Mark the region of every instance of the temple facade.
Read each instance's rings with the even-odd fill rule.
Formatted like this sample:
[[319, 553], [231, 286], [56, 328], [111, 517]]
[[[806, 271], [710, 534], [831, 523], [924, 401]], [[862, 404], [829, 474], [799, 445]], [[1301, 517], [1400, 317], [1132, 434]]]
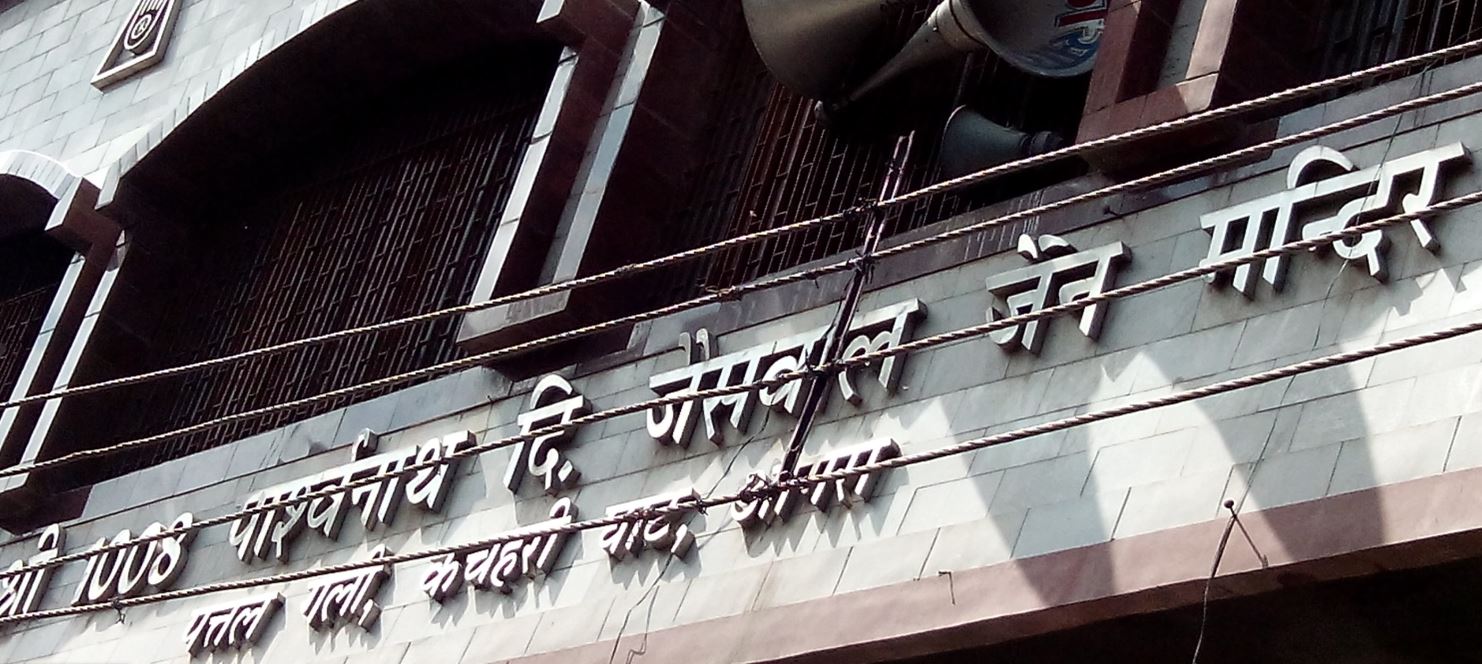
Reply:
[[1482, 554], [1482, 235], [1472, 199], [1482, 187], [1481, 13], [1475, 2], [816, 0], [816, 12], [766, 0], [0, 0], [0, 398], [0, 662], [72, 662], [1032, 662], [1469, 661]]

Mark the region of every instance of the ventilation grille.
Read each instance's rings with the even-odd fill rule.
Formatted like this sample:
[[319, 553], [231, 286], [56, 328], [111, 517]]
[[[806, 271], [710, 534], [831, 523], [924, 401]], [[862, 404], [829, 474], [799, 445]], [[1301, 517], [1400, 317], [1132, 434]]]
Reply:
[[[162, 366], [179, 365], [351, 327], [465, 303], [471, 295], [553, 74], [557, 53], [541, 47], [524, 62], [503, 61], [429, 84], [426, 89], [397, 91], [401, 102], [384, 109], [316, 158], [332, 154], [301, 189], [272, 197], [241, 213], [224, 208], [192, 241], [197, 261], [184, 271], [165, 316]], [[333, 390], [455, 358], [458, 319], [454, 317], [255, 360], [137, 387], [130, 408], [135, 421], [114, 428], [120, 439], [134, 438]], [[86, 484], [184, 456], [405, 387], [401, 385], [380, 392], [326, 402], [178, 439], [64, 481]]]

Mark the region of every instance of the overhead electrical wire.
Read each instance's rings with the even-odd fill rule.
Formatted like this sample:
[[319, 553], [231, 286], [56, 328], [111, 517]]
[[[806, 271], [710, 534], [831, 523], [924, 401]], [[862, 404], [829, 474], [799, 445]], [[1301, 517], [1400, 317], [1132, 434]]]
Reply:
[[946, 332], [806, 370], [781, 374], [773, 378], [730, 386], [666, 396], [595, 412], [569, 421], [495, 441], [485, 441], [438, 459], [413, 463], [385, 475], [361, 478], [339, 486], [312, 491], [278, 502], [242, 509], [235, 512], [197, 521], [187, 527], [166, 529], [151, 535], [142, 535], [129, 541], [66, 554], [32, 567], [0, 573], [0, 580], [40, 567], [50, 567], [85, 559], [97, 554], [233, 522], [240, 518], [339, 494], [383, 481], [388, 477], [408, 475], [454, 461], [622, 416], [641, 413], [655, 407], [747, 392], [762, 387], [776, 387], [801, 378], [825, 378], [852, 367], [868, 365], [881, 360], [935, 346], [959, 342], [997, 330], [1079, 311], [1094, 305], [1144, 293], [1283, 255], [1303, 252], [1394, 225], [1407, 223], [1482, 202], [1482, 190], [1434, 204], [1426, 208], [1371, 221], [1290, 243], [1180, 271], [1028, 313], [1009, 317], [981, 325]]
[[[330, 332], [173, 367], [86, 384], [72, 386], [0, 402], [0, 410], [66, 397], [91, 393], [176, 376], [259, 357], [479, 311], [522, 301], [610, 282], [775, 237], [845, 220], [861, 210], [847, 210], [715, 242], [706, 246], [512, 294], [372, 324]], [[1180, 118], [1081, 143], [993, 167], [869, 204], [862, 209], [883, 210], [1087, 153], [1096, 152], [1283, 104], [1380, 76], [1406, 71], [1414, 67], [1482, 51], [1482, 38], [1277, 92], [1249, 100], [1192, 114]]]
[[[687, 301], [562, 332], [504, 348], [484, 352], [286, 402], [219, 417], [212, 420], [100, 448], [79, 451], [50, 459], [0, 469], [0, 477], [12, 476], [125, 452], [241, 421], [372, 391], [486, 364], [494, 360], [655, 319], [699, 307], [735, 299], [744, 294], [813, 279], [854, 268], [858, 259], [849, 259], [740, 285]], [[1407, 112], [1481, 93], [1482, 82], [1475, 82], [1454, 89], [1410, 99], [1340, 121], [1316, 127], [1128, 181], [1005, 215], [937, 233], [917, 240], [879, 249], [873, 259], [879, 260], [978, 232], [984, 229], [1026, 219], [1112, 195], [1173, 182], [1302, 143]]]
[[[951, 332], [936, 337], [909, 342], [890, 352], [894, 353], [909, 352], [941, 343], [948, 343], [955, 340], [968, 338], [1020, 323], [1075, 311], [1097, 302], [1108, 301], [1115, 298], [1148, 290], [1191, 278], [1214, 273], [1222, 268], [1219, 263], [1168, 275], [1144, 283], [1109, 291], [1094, 299], [1084, 299], [1075, 303], [1058, 305], [1042, 311], [1015, 317], [988, 324]], [[27, 466], [19, 466], [0, 470], [0, 477], [68, 463], [84, 458], [114, 454], [151, 443], [192, 432], [206, 429], [267, 412], [273, 412], [281, 408], [302, 405], [305, 400], [300, 400], [286, 405], [282, 404], [222, 418], [183, 429], [135, 441], [130, 441], [108, 448], [86, 451]], [[1397, 223], [1448, 209], [1472, 204], [1477, 194], [1473, 194], [1441, 203], [1425, 210], [1371, 222], [1307, 240], [1259, 252], [1249, 257], [1225, 261], [1227, 267], [1262, 260], [1267, 257], [1311, 247], [1342, 237], [1350, 237], [1365, 229], [1379, 228], [1390, 223]], [[641, 411], [652, 406], [674, 403], [736, 393], [761, 386], [767, 386], [764, 380], [747, 386], [740, 386], [673, 398], [669, 401], [659, 399], [609, 411], [605, 411], [603, 419]], [[780, 283], [812, 278], [812, 271], [805, 271], [797, 274], [784, 276], [749, 285], [748, 289], [774, 286]], [[1311, 137], [1304, 135], [1311, 132], [1332, 131], [1335, 125], [1329, 125], [1277, 140], [1299, 142]], [[855, 366], [882, 358], [885, 356], [877, 353], [855, 358], [843, 366]], [[1394, 112], [1389, 108], [1361, 116], [1337, 124], [1342, 125], [1358, 123], [1369, 115]], [[851, 260], [818, 269], [834, 271], [852, 266], [855, 261]], [[777, 386], [796, 378], [800, 375], [782, 375], [772, 382]], [[468, 456], [492, 449], [480, 446], [466, 450]], [[215, 524], [202, 522], [197, 524], [194, 528], [203, 528]], [[384, 378], [382, 381], [393, 381], [406, 375]], [[413, 466], [405, 471], [412, 472], [425, 466]], [[881, 254], [891, 251], [898, 251], [900, 247], [894, 247], [888, 250], [881, 250]], [[320, 496], [312, 494], [303, 497], [304, 500], [309, 500]], [[507, 442], [500, 441], [504, 444], [513, 444], [518, 441], [518, 437]], [[57, 564], [68, 561], [65, 557], [53, 562]], [[159, 539], [174, 533], [169, 532], [160, 534]], [[682, 303], [666, 309], [684, 306], [691, 303]], [[326, 397], [323, 395], [307, 399], [316, 400]], [[656, 312], [650, 312], [638, 316], [652, 316]], [[1410, 102], [1418, 102], [1429, 98], [1418, 98]], [[338, 491], [327, 491], [324, 495], [331, 495]], [[6, 578], [7, 574], [0, 572], [0, 579]], [[1457, 89], [1444, 94], [1453, 94], [1462, 89]], [[570, 334], [583, 333], [579, 330], [573, 330]], [[984, 224], [991, 223], [997, 220], [987, 220]], [[709, 297], [724, 299], [721, 295]], [[496, 352], [511, 352], [509, 348], [505, 350]], [[626, 320], [619, 319], [624, 324], [628, 324]], [[1253, 150], [1263, 146], [1252, 146]], [[542, 343], [538, 340], [530, 343]], [[460, 455], [452, 458], [462, 458]]]
[[518, 539], [576, 532], [719, 507], [744, 500], [751, 500], [871, 473], [918, 464], [1153, 409], [1175, 405], [1452, 338], [1482, 330], [1482, 320], [1280, 367], [1246, 376], [1119, 406], [1076, 415], [995, 435], [973, 439], [927, 451], [817, 475], [778, 481], [769, 486], [701, 499], [678, 506], [646, 509], [638, 512], [586, 520], [560, 526], [526, 529], [480, 540], [388, 556], [254, 578], [209, 584], [140, 597], [38, 611], [0, 618], [0, 626], [17, 622], [69, 616], [103, 610], [115, 610], [220, 592], [258, 587], [374, 567], [398, 564], [486, 548]]
[[[1482, 201], [1482, 195], [1474, 194], [1441, 203], [1426, 209], [1352, 227], [1337, 232], [1259, 252], [1250, 256], [1224, 261], [1220, 263], [1184, 271], [1124, 288], [1108, 291], [1104, 294], [1066, 305], [1060, 305], [1037, 312], [1008, 318], [988, 324], [947, 333], [905, 344], [897, 348], [865, 355], [842, 361], [833, 366], [828, 366], [781, 376], [771, 381], [759, 381], [753, 384], [714, 389], [689, 395], [667, 397], [593, 414], [589, 417], [579, 418], [566, 425], [558, 425], [522, 436], [516, 436], [500, 441], [492, 446], [488, 443], [466, 450], [462, 454], [442, 460], [447, 461], [483, 453], [488, 450], [513, 444], [552, 432], [567, 430], [585, 424], [626, 414], [639, 412], [655, 406], [737, 393], [770, 384], [779, 385], [802, 377], [831, 375], [835, 371], [845, 368], [869, 363], [876, 360], [934, 345], [953, 342], [995, 330], [1082, 309], [1093, 304], [1148, 291], [1195, 277], [1213, 273], [1238, 265], [1252, 263], [1286, 253], [1291, 253], [1315, 246], [1320, 246], [1342, 237], [1350, 237], [1388, 225], [1426, 217], [1437, 213]], [[1163, 180], [1187, 177], [1196, 169], [1208, 168], [1216, 161], [1222, 164], [1230, 161], [1244, 159], [1246, 156], [1277, 149], [1285, 145], [1308, 140], [1314, 137], [1345, 130], [1380, 118], [1398, 114], [1428, 105], [1462, 97], [1481, 91], [1474, 85], [1415, 99], [1383, 109], [1343, 121], [1258, 145], [1233, 153], [1144, 178], [1083, 195], [1093, 199], [1108, 195], [1107, 190], [1150, 186], [1147, 181], [1151, 179]], [[1193, 124], [1186, 121], [1206, 121], [1240, 112], [1248, 111], [1261, 106], [1296, 98], [1303, 95], [1341, 85], [1357, 80], [1399, 70], [1406, 66], [1443, 57], [1448, 57], [1482, 47], [1482, 39], [1403, 61], [1399, 61], [1353, 74], [1292, 89], [1264, 98], [1245, 103], [1244, 107], [1237, 105], [1184, 118], [1185, 124]], [[1030, 210], [974, 224], [952, 231], [953, 235], [946, 237], [937, 236], [920, 241], [900, 245], [881, 251], [881, 255], [894, 255], [980, 230], [990, 226], [1000, 225], [1019, 218], [1024, 218], [1049, 211], [1044, 208], [1077, 204], [1084, 202], [1080, 196]], [[852, 267], [856, 261], [845, 261], [813, 270], [806, 270], [796, 275], [785, 275], [781, 277], [724, 291], [712, 297], [717, 301], [731, 298], [739, 294], [743, 289], [754, 290], [812, 278]], [[1014, 170], [1031, 167], [1038, 164], [1035, 159], [1069, 156], [1069, 153], [1057, 156], [1053, 153], [994, 168], [934, 186], [951, 188], [955, 186], [963, 186]], [[1104, 143], [1093, 142], [1074, 146], [1082, 150], [1090, 149], [1094, 146], [1104, 148], [1111, 144], [1144, 138], [1152, 134], [1149, 130], [1172, 130], [1167, 126], [1160, 125], [1103, 139]], [[196, 523], [193, 528], [168, 531], [147, 539], [161, 539], [188, 531], [231, 522], [243, 515], [253, 513], [253, 511], [244, 510], [238, 513]], [[798, 230], [809, 224], [821, 223], [830, 219], [846, 218], [848, 213], [840, 213], [844, 216], [837, 215], [811, 220], [750, 236], [754, 239], [769, 237], [773, 234]], [[61, 557], [44, 566], [58, 565], [90, 556], [103, 551], [118, 549], [147, 540], [142, 538], [125, 545], [110, 545], [103, 549], [77, 553]], [[918, 197], [931, 195], [946, 190], [931, 187], [880, 202], [880, 208], [903, 203]], [[632, 324], [631, 319], [637, 317], [653, 318], [668, 314], [673, 307], [657, 310], [664, 313], [650, 312], [619, 320], [615, 325], [609, 321], [608, 325], [618, 326]], [[465, 305], [465, 307], [435, 312], [411, 319], [405, 319], [399, 324], [408, 324], [440, 315], [450, 315], [468, 307], [477, 305]], [[354, 488], [348, 484], [347, 486], [324, 491], [323, 495], [309, 494], [294, 503], [336, 494]], [[573, 288], [592, 283], [578, 280], [561, 284], [554, 284], [546, 288]], [[402, 473], [411, 473], [423, 468], [438, 465], [441, 461], [414, 465], [405, 469]], [[0, 472], [0, 476], [11, 475], [41, 468], [39, 464], [22, 468], [13, 472]], [[492, 352], [497, 353], [521, 352], [525, 350], [521, 345]], [[34, 401], [67, 395], [60, 393], [28, 397]], [[675, 306], [685, 309], [697, 306], [703, 306], [704, 302], [692, 301]], [[354, 330], [348, 330], [326, 336], [337, 338], [358, 332]], [[268, 408], [275, 410], [279, 408], [302, 405], [303, 400]], [[257, 512], [280, 508], [291, 503], [286, 502], [281, 504], [259, 508]], [[684, 253], [648, 262], [680, 260]], [[518, 299], [535, 296], [536, 290], [510, 297]], [[76, 389], [85, 390], [91, 388], [103, 389], [104, 384], [81, 386]], [[738, 243], [748, 240], [747, 238], [735, 238], [725, 242]], [[249, 411], [245, 416], [264, 414], [261, 408], [257, 411]], [[164, 435], [183, 435], [189, 431], [183, 430], [169, 433]], [[475, 543], [460, 546], [458, 550], [479, 546]], [[16, 573], [0, 573], [0, 578], [13, 577]], [[486, 302], [478, 304], [484, 307], [497, 306], [498, 302], [491, 304]], [[382, 380], [407, 379], [403, 376], [393, 376]], [[19, 405], [26, 402], [18, 401], [13, 403], [0, 404], [4, 406]], [[219, 358], [208, 362], [223, 362], [232, 358]], [[624, 269], [620, 268], [606, 274], [613, 276]], [[275, 347], [250, 352], [245, 355], [266, 350], [270, 353]], [[315, 400], [331, 397], [320, 395], [308, 399]], [[816, 482], [829, 481], [829, 477], [812, 480]], [[399, 321], [392, 321], [381, 325], [396, 325]], [[716, 249], [702, 248], [694, 251], [712, 251]], [[64, 460], [64, 457], [43, 463], [50, 463]], [[641, 270], [647, 264], [634, 264]], [[306, 345], [301, 342], [287, 342], [291, 344]], [[141, 377], [129, 377], [121, 380], [137, 379]], [[737, 245], [721, 243], [726, 247]], [[584, 334], [595, 333], [589, 329]], [[367, 389], [363, 385], [353, 387]], [[709, 300], [712, 298], [700, 298], [700, 300]], [[147, 374], [141, 379], [149, 379]], [[1380, 352], [1389, 352], [1395, 348]], [[364, 331], [375, 331], [373, 328]], [[379, 382], [371, 383], [380, 386]], [[136, 444], [140, 441], [129, 441]], [[432, 367], [421, 371], [437, 368]], [[367, 484], [374, 482], [361, 482]], [[558, 343], [554, 341], [546, 343]]]

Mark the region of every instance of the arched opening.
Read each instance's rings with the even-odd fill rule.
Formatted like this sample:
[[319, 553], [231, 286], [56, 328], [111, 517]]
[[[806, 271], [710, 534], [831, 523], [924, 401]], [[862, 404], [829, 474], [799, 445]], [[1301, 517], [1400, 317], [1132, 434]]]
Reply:
[[[559, 44], [526, 30], [518, 40], [492, 37], [512, 32], [509, 22], [449, 14], [416, 18], [421, 30], [443, 23], [444, 35], [421, 46], [384, 35], [402, 16], [393, 2], [373, 7], [350, 6], [344, 17], [291, 41], [250, 70], [175, 129], [127, 175], [109, 204], [126, 222], [131, 242], [119, 281], [130, 292], [121, 329], [135, 339], [134, 352], [107, 366], [98, 379], [170, 367], [468, 301], [561, 55]], [[92, 448], [320, 393], [456, 357], [456, 319], [452, 318], [79, 398], [44, 456]], [[375, 396], [369, 394], [239, 423], [45, 477], [52, 491], [70, 490], [227, 443]], [[379, 50], [362, 58], [355, 45], [379, 41]], [[521, 10], [513, 3], [484, 12], [501, 15]], [[399, 65], [375, 70], [389, 60]]]
[[[182, 278], [161, 311], [152, 360], [154, 366], [174, 366], [467, 302], [506, 200], [554, 64], [554, 53], [521, 54], [518, 67], [496, 56], [443, 74], [327, 137], [313, 162], [304, 166], [299, 184], [263, 192], [240, 205], [223, 206], [191, 230], [190, 253], [175, 270]], [[132, 396], [143, 406], [116, 429], [124, 439], [178, 428], [228, 414], [288, 401], [449, 360], [457, 354], [455, 317], [429, 324], [403, 328], [307, 351], [281, 354], [145, 386]], [[109, 468], [107, 474], [148, 466], [362, 400], [345, 399], [177, 440]]]
[[[57, 201], [39, 186], [18, 178], [0, 175], [0, 396], [9, 398], [15, 390], [74, 254], [71, 249], [42, 232]], [[21, 450], [1, 447], [0, 464], [13, 463]]]

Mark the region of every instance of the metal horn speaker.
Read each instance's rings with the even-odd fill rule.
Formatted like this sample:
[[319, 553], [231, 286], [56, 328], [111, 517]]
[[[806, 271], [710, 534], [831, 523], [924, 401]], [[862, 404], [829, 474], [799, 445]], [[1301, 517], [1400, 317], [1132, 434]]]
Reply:
[[939, 156], [942, 175], [949, 180], [1008, 162], [1052, 151], [1065, 145], [1065, 140], [1055, 133], [1045, 131], [1028, 133], [1000, 125], [965, 106], [960, 106], [951, 115], [944, 130]]
[[927, 64], [961, 54], [990, 49], [1006, 62], [1031, 74], [1048, 77], [1069, 77], [1086, 73], [1093, 66], [1105, 21], [1107, 0], [943, 0], [898, 54], [867, 80], [833, 105], [841, 108], [867, 95], [906, 72]]
[[793, 91], [814, 99], [826, 98], [836, 93], [865, 42], [882, 22], [884, 0], [742, 0], [742, 7], [754, 43], [765, 64], [777, 79]]

